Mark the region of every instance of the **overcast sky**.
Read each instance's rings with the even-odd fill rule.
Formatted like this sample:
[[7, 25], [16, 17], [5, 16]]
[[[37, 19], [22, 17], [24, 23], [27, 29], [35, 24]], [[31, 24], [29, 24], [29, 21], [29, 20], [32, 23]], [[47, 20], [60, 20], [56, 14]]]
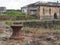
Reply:
[[0, 6], [4, 6], [8, 9], [19, 9], [23, 6], [27, 5], [31, 3], [37, 2], [38, 1], [47, 2], [51, 1], [49, 2], [55, 2], [59, 1], [60, 3], [60, 0], [0, 0]]

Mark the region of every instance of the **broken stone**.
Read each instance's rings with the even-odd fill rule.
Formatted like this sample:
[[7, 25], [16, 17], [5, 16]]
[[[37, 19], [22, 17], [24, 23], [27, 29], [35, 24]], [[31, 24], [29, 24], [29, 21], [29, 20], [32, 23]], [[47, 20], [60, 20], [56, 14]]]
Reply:
[[55, 41], [56, 39], [55, 40], [54, 36], [50, 36], [46, 38], [46, 41]]

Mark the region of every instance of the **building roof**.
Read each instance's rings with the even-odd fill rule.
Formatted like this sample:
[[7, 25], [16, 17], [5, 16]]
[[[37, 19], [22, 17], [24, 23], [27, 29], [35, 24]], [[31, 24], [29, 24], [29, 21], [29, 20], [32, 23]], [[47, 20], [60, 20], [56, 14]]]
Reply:
[[27, 8], [27, 6], [23, 6], [22, 8]]
[[51, 6], [58, 7], [56, 6], [60, 7], [60, 3], [56, 2], [41, 2], [40, 1], [27, 5], [28, 6], [34, 5], [36, 6], [40, 5], [38, 6]]
[[0, 11], [5, 11], [6, 9], [6, 7], [0, 7]]

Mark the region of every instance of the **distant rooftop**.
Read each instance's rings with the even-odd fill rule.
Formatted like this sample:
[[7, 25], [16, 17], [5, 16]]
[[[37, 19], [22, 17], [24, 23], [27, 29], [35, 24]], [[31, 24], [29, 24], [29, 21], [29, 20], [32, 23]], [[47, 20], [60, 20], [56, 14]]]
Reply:
[[6, 8], [7, 7], [0, 7], [0, 11], [4, 11]]

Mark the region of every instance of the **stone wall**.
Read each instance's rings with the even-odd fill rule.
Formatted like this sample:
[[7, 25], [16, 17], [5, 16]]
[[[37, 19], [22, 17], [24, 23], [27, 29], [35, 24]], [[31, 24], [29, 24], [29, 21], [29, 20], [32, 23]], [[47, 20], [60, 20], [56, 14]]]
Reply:
[[[60, 13], [60, 7], [54, 7], [44, 6], [40, 6], [40, 7], [39, 11], [40, 9], [39, 16], [40, 14], [40, 19], [44, 18], [45, 15], [45, 17], [48, 16], [52, 16], [50, 17], [54, 18], [54, 14], [56, 13], [58, 19], [60, 15], [59, 11]], [[49, 9], [51, 9], [51, 14], [49, 13]], [[43, 8], [44, 10], [44, 15], [43, 12]]]

